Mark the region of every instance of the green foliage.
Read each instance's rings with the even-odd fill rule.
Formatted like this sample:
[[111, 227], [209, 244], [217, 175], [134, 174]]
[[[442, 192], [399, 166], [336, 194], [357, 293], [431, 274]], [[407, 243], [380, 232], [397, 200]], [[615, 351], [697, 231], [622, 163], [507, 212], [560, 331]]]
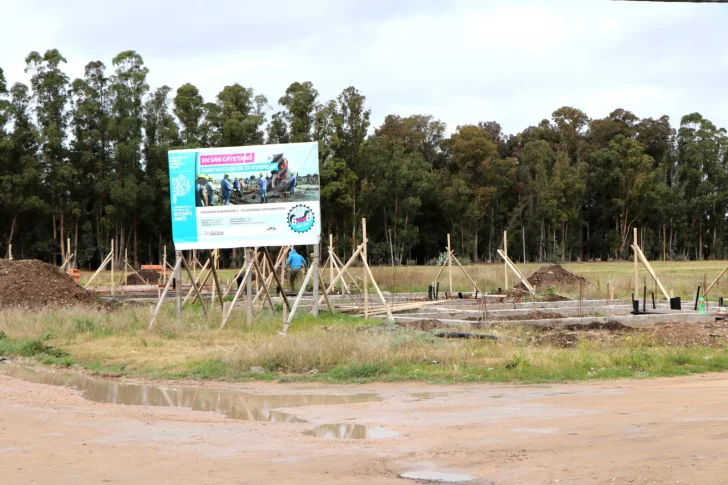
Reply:
[[[323, 231], [335, 234], [338, 253], [356, 248], [361, 216], [369, 219], [370, 261], [382, 264], [429, 261], [442, 252], [448, 232], [460, 261], [495, 260], [505, 229], [520, 250], [510, 255], [530, 261], [623, 258], [629, 254], [633, 228], [640, 228], [641, 245], [649, 258], [661, 257], [664, 238], [668, 258], [683, 259], [723, 258], [728, 252], [728, 133], [698, 113], [686, 114], [675, 131], [668, 117], [644, 118], [619, 107], [603, 118], [593, 119], [574, 106], [559, 107], [549, 117], [508, 136], [495, 120], [451, 128], [432, 115], [384, 113], [382, 125], [372, 128], [366, 96], [351, 85], [331, 99], [323, 99], [311, 81], [292, 81], [283, 93], [275, 94], [280, 111], [270, 112], [268, 97], [230, 79], [212, 99], [206, 99], [195, 85], [149, 87], [149, 70], [140, 54], [130, 50], [117, 54], [108, 66], [98, 59], [87, 63], [82, 76], [71, 81], [65, 71], [66, 58], [57, 50], [33, 51], [25, 59], [28, 84], [10, 84], [0, 68], [0, 248], [5, 256], [10, 243], [25, 256], [57, 262], [61, 247], [71, 237], [77, 263], [94, 269], [104, 258], [112, 238], [120, 255], [128, 250], [132, 265], [161, 262], [164, 246], [171, 247], [171, 233], [167, 152], [171, 149], [311, 141], [319, 142], [322, 219]], [[231, 251], [222, 251], [223, 265], [232, 261]]]

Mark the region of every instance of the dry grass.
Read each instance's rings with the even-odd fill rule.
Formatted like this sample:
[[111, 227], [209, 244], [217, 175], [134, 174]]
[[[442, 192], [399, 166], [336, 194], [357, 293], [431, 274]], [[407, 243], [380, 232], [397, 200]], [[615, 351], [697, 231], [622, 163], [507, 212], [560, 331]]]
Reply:
[[[79, 309], [51, 310], [29, 313], [16, 310], [0, 310], [0, 331], [5, 332], [12, 343], [39, 339], [56, 348], [69, 352], [74, 361], [92, 369], [152, 377], [251, 378], [308, 379], [346, 381], [419, 379], [449, 381], [505, 381], [514, 380], [536, 382], [555, 380], [677, 374], [728, 369], [728, 353], [721, 348], [693, 345], [668, 345], [646, 336], [623, 335], [603, 340], [583, 340], [574, 348], [562, 348], [555, 344], [533, 344], [532, 329], [493, 329], [502, 338], [498, 341], [468, 340], [445, 340], [428, 333], [338, 316], [314, 320], [308, 316], [297, 319], [287, 337], [279, 337], [280, 318], [261, 314], [255, 324], [247, 326], [241, 313], [236, 313], [226, 329], [219, 329], [219, 313], [206, 320], [198, 310], [185, 311], [182, 324], [176, 325], [171, 306], [163, 312], [154, 329], [146, 330], [150, 311], [145, 307], [129, 307], [113, 313]], [[250, 374], [251, 366], [262, 366], [267, 372], [263, 376]]]
[[[562, 266], [573, 273], [584, 277], [590, 284], [583, 287], [583, 297], [588, 298], [607, 298], [607, 288], [614, 288], [616, 298], [630, 298], [633, 284], [633, 262], [591, 262], [587, 263], [567, 263]], [[728, 261], [684, 261], [680, 262], [653, 262], [652, 265], [667, 291], [686, 300], [694, 299], [696, 288], [706, 280], [708, 284], [728, 265]], [[392, 267], [381, 266], [371, 268], [376, 280], [383, 291], [396, 292], [425, 292], [439, 271], [439, 267], [429, 266]], [[505, 286], [503, 264], [483, 264], [464, 266], [469, 275], [482, 289], [492, 292]], [[469, 292], [473, 290], [472, 285], [458, 266], [452, 266], [453, 291]], [[645, 269], [640, 264], [638, 293], [642, 295], [643, 285], [647, 283], [648, 295], [654, 291], [657, 298], [662, 298], [658, 289]], [[536, 289], [540, 293], [556, 293], [571, 297], [579, 297], [579, 287], [548, 287]], [[714, 300], [723, 295], [728, 296], [728, 278], [724, 277], [710, 294]], [[516, 265], [527, 278], [543, 264], [529, 263]], [[110, 284], [110, 271], [99, 273], [92, 286]], [[449, 272], [446, 268], [439, 278], [441, 292], [449, 291]], [[223, 282], [231, 280], [237, 271], [228, 269], [220, 271], [220, 277]], [[350, 268], [351, 274], [361, 282], [363, 277], [362, 268]], [[82, 271], [81, 284], [85, 284], [93, 273]], [[513, 285], [518, 283], [516, 276], [509, 272], [509, 284]], [[328, 268], [323, 271], [323, 281], [331, 281]], [[117, 271], [116, 276], [117, 283], [121, 281], [121, 276]]]

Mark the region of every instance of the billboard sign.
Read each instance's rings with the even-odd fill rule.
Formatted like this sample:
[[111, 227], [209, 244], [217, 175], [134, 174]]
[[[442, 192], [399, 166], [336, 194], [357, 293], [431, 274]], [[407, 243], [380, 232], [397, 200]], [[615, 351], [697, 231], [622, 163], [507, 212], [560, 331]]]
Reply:
[[317, 142], [201, 149], [173, 150], [168, 152], [173, 240], [177, 250], [318, 244], [320, 236], [320, 200], [318, 146]]

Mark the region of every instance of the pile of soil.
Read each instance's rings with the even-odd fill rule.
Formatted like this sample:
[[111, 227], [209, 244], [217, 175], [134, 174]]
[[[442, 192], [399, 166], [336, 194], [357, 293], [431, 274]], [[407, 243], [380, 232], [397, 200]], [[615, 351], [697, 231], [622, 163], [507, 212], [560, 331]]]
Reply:
[[0, 307], [40, 308], [46, 306], [99, 305], [99, 301], [94, 293], [83, 288], [73, 281], [73, 279], [53, 266], [38, 260], [18, 260], [12, 261], [0, 260]]
[[154, 270], [146, 269], [142, 269], [138, 271], [138, 275], [134, 273], [129, 274], [127, 277], [126, 284], [129, 285], [155, 285], [159, 282], [161, 275]]
[[[579, 282], [587, 283], [585, 279], [566, 270], [558, 264], [543, 266], [527, 279], [537, 289], [544, 289], [551, 286], [556, 287], [569, 287], [578, 286]], [[517, 288], [526, 289], [521, 282]]]
[[613, 320], [605, 322], [600, 322], [594, 321], [587, 324], [571, 324], [562, 328], [572, 331], [606, 330], [621, 332], [627, 332], [635, 330], [636, 328], [625, 325]]
[[520, 286], [508, 289], [505, 296], [509, 299], [517, 299], [519, 300], [523, 298], [530, 298], [530, 293], [524, 288], [522, 284]]
[[521, 321], [534, 320], [557, 319], [564, 318], [564, 315], [554, 312], [534, 310], [519, 315], [500, 317], [491, 320], [504, 321]]

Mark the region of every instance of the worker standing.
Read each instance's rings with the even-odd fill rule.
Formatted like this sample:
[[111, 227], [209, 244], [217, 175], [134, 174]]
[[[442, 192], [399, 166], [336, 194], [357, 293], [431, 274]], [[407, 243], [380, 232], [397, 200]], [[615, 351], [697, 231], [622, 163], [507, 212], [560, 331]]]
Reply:
[[291, 287], [291, 291], [295, 292], [295, 282], [298, 276], [303, 268], [307, 268], [307, 263], [304, 257], [297, 253], [296, 249], [291, 249], [285, 265], [289, 268], [289, 282]]
[[264, 177], [262, 173], [259, 176], [258, 182], [260, 191], [261, 203], [266, 203], [267, 201], [267, 189], [268, 183], [267, 178]]
[[227, 206], [230, 202], [230, 198], [232, 189], [228, 174], [224, 174], [224, 177], [221, 183], [221, 194], [223, 201], [223, 205]]
[[215, 204], [215, 200], [213, 182], [213, 177], [209, 175], [208, 180], [208, 181], [205, 187], [206, 193], [207, 193], [208, 203], [209, 206], [214, 206]]

